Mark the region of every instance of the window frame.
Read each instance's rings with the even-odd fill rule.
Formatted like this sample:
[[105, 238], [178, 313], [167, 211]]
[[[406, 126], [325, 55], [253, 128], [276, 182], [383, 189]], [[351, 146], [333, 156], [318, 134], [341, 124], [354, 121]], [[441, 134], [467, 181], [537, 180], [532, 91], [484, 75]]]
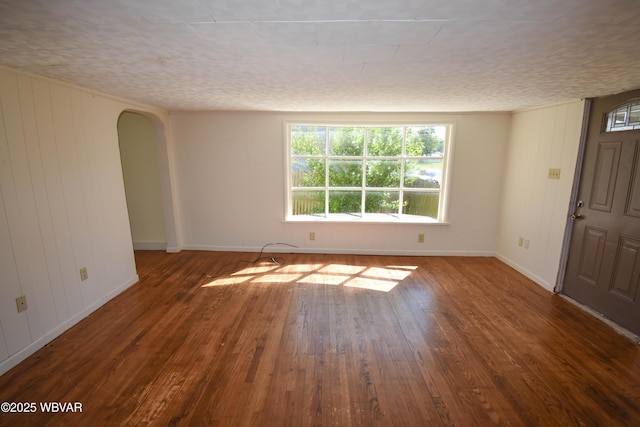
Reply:
[[[454, 138], [456, 122], [449, 120], [391, 121], [370, 121], [354, 120], [346, 121], [301, 119], [303, 120], [284, 120], [285, 162], [285, 209], [284, 222], [380, 223], [384, 224], [405, 223], [444, 225], [448, 225], [451, 178]], [[310, 155], [292, 156], [291, 130], [293, 126], [340, 127], [367, 127], [371, 128], [392, 127], [404, 127], [403, 135], [402, 152], [400, 156], [377, 156], [367, 155], [365, 148], [361, 156], [332, 156], [328, 149], [328, 141], [324, 155], [316, 156], [325, 161], [325, 187], [309, 187], [310, 191], [316, 190], [325, 192], [325, 208], [324, 213], [316, 215], [293, 215], [293, 191], [302, 187], [292, 187], [292, 166], [294, 158], [315, 157]], [[360, 186], [348, 187], [333, 187], [329, 185], [329, 160], [343, 160], [355, 160], [362, 161], [365, 165], [367, 160], [400, 160], [401, 170], [400, 183], [399, 187], [393, 187], [393, 191], [398, 190], [400, 194], [399, 203], [403, 200], [402, 196], [404, 192], [415, 191], [439, 194], [438, 211], [437, 218], [417, 215], [403, 214], [401, 207], [398, 213], [393, 214], [381, 213], [367, 213], [364, 205], [366, 198], [367, 191], [385, 191], [384, 187], [366, 187], [364, 175]], [[406, 127], [431, 127], [442, 126], [446, 127], [442, 157], [420, 156], [405, 156]], [[404, 169], [405, 161], [410, 160], [441, 159], [442, 159], [442, 175], [439, 189], [404, 187]], [[352, 215], [347, 213], [329, 213], [328, 191], [336, 190], [361, 191], [361, 216]], [[367, 167], [363, 166], [363, 174], [366, 174]]]

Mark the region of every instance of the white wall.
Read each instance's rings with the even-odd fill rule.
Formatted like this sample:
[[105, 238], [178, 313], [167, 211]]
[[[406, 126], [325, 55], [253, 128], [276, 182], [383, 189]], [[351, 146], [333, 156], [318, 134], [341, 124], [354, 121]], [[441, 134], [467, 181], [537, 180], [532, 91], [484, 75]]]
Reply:
[[[577, 158], [584, 102], [575, 102], [520, 112], [513, 114], [506, 161], [497, 253], [498, 257], [549, 290], [554, 288], [559, 267], [564, 233], [569, 212], [569, 204]], [[548, 179], [548, 168], [561, 168], [560, 180]], [[529, 249], [518, 245], [519, 237], [529, 241]]]
[[[137, 280], [127, 213], [118, 145], [117, 120], [122, 110], [132, 108], [143, 110], [148, 108], [69, 86], [0, 69], [0, 373], [4, 372], [64, 331]], [[23, 294], [27, 296], [28, 310], [17, 313], [15, 298]], [[79, 270], [87, 266], [89, 279], [81, 282]], [[153, 113], [166, 120], [166, 113], [155, 109], [148, 109]]]
[[150, 120], [140, 114], [129, 112], [123, 112], [118, 121], [118, 131], [120, 152], [124, 181], [128, 212], [134, 249], [167, 249], [163, 201], [157, 139], [154, 127]]
[[[299, 251], [357, 253], [487, 255], [495, 255], [505, 150], [509, 131], [510, 113], [444, 114], [324, 114], [206, 112], [200, 113], [182, 112], [170, 114], [174, 144], [174, 157], [181, 218], [180, 231], [184, 248], [210, 250], [258, 250], [268, 242], [284, 242], [299, 246]], [[455, 121], [455, 136], [453, 157], [449, 225], [326, 223], [284, 223], [285, 183], [285, 146], [284, 121], [307, 119], [333, 121], [362, 120], [399, 121]], [[425, 233], [425, 243], [417, 243], [417, 233]], [[310, 231], [316, 232], [316, 241], [309, 241], [308, 235]]]
[[[137, 280], [118, 146], [117, 119], [124, 109], [153, 114], [156, 133], [172, 126], [173, 139], [162, 139], [161, 162], [163, 189], [177, 195], [163, 198], [170, 248], [257, 250], [268, 242], [285, 242], [300, 246], [299, 251], [361, 253], [484, 255], [499, 257], [550, 290], [555, 283], [579, 138], [583, 104], [579, 102], [518, 113], [428, 114], [372, 114], [212, 113], [174, 113], [169, 116], [161, 110], [44, 79], [35, 78], [0, 68], [0, 375]], [[326, 120], [453, 121], [456, 125], [453, 158], [449, 225], [387, 224], [284, 223], [284, 120], [322, 119]], [[17, 314], [15, 297], [26, 294], [29, 310]], [[559, 182], [546, 179], [549, 166], [563, 169]], [[81, 283], [78, 269], [88, 267], [89, 279]], [[519, 235], [529, 240], [529, 250], [517, 246]], [[417, 233], [425, 233], [425, 243], [417, 243]], [[316, 241], [308, 241], [308, 232], [315, 231]]]

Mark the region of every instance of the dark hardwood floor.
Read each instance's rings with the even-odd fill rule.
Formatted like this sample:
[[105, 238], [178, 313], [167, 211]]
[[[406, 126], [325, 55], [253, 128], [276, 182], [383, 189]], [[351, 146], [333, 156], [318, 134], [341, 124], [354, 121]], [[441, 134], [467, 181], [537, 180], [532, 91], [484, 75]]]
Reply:
[[[0, 378], [0, 402], [35, 402], [37, 413], [0, 413], [0, 425], [181, 426], [201, 425], [316, 426], [489, 426], [640, 426], [640, 348], [559, 296], [552, 295], [494, 258], [274, 254], [279, 265], [251, 253], [182, 252], [178, 254], [144, 251], [135, 253], [140, 281]], [[82, 413], [43, 413], [41, 402], [80, 402]]]

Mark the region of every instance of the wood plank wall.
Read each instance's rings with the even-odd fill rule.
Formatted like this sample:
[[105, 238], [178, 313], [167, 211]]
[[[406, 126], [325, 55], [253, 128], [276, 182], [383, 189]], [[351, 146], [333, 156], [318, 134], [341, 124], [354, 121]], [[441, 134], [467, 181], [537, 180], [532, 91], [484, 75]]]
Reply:
[[[137, 281], [118, 148], [117, 123], [119, 114], [131, 105], [61, 84], [0, 69], [0, 373], [6, 371], [24, 356], [40, 347], [126, 287]], [[21, 295], [27, 296], [27, 311], [17, 313], [15, 298]], [[81, 267], [87, 267], [89, 279], [81, 283], [79, 271]]]

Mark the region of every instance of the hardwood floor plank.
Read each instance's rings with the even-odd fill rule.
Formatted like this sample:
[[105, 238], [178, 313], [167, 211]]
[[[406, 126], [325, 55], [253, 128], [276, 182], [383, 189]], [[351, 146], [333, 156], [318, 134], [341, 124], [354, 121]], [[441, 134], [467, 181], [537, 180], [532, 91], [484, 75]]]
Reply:
[[0, 426], [117, 425], [300, 426], [423, 426], [482, 425], [540, 426], [544, 425], [625, 426], [640, 425], [640, 348], [564, 299], [551, 294], [494, 258], [278, 254], [279, 265], [255, 254], [187, 251], [177, 254], [140, 250], [135, 257], [140, 281], [0, 378], [0, 402], [81, 402], [83, 413], [0, 413]]

